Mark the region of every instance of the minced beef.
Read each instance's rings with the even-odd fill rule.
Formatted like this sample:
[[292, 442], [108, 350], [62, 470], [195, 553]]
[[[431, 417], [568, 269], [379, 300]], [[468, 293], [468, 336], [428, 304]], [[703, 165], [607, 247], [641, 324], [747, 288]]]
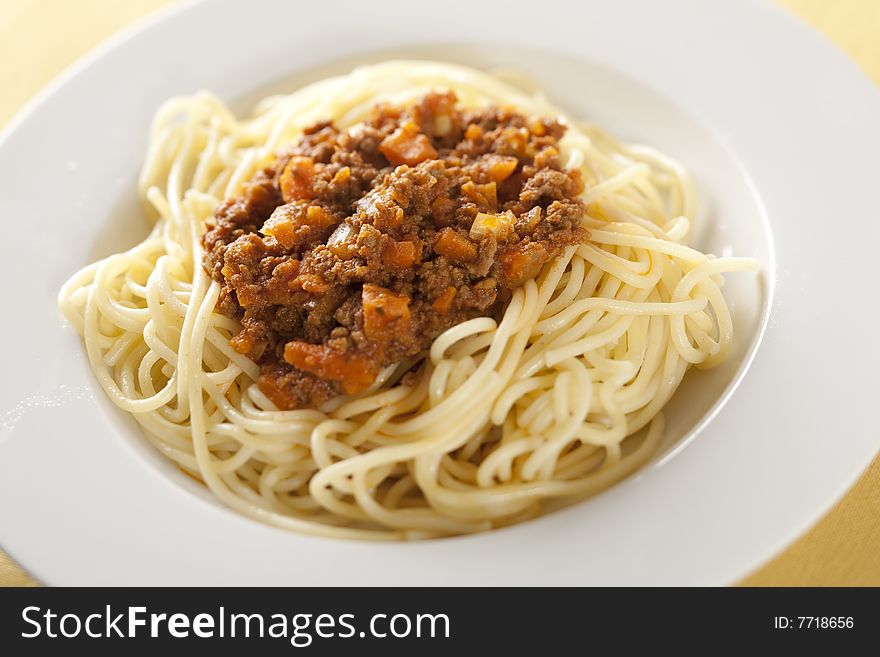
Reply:
[[580, 172], [562, 169], [557, 145], [566, 128], [552, 118], [530, 118], [495, 106], [473, 111], [457, 108], [455, 94], [430, 93], [411, 108], [378, 105], [369, 120], [342, 131], [327, 122], [308, 128], [302, 138], [245, 186], [240, 197], [227, 200], [218, 208], [203, 238], [205, 268], [222, 287], [217, 309], [243, 325], [231, 345], [261, 366], [260, 387], [279, 408], [316, 407], [335, 395], [356, 393], [368, 387], [383, 368], [424, 351], [441, 332], [469, 318], [499, 315], [512, 290], [538, 274], [544, 264], [568, 245], [585, 240]]

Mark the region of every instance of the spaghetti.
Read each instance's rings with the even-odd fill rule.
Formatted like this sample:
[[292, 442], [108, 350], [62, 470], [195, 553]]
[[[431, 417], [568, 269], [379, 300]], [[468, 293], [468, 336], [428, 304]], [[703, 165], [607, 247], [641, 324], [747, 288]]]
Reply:
[[[365, 67], [259, 103], [252, 118], [239, 122], [219, 100], [206, 93], [168, 100], [155, 117], [139, 188], [156, 223], [148, 238], [130, 250], [90, 265], [73, 276], [60, 291], [60, 307], [84, 338], [91, 367], [112, 402], [135, 417], [152, 444], [236, 511], [278, 526], [324, 536], [377, 539], [411, 539], [475, 532], [515, 523], [591, 495], [633, 472], [654, 454], [663, 433], [663, 409], [690, 366], [711, 367], [723, 358], [733, 336], [732, 320], [721, 290], [723, 273], [757, 268], [753, 259], [711, 257], [685, 245], [696, 204], [690, 179], [680, 164], [647, 147], [621, 145], [596, 127], [575, 125], [543, 99], [479, 71], [439, 63], [398, 61]], [[200, 238], [221, 200], [237, 195], [244, 184], [308, 126], [326, 119], [343, 128], [364, 121], [378, 101], [404, 105], [435, 90], [452, 90], [464, 106], [506, 105], [524, 114], [559, 117], [569, 128], [559, 144], [565, 168], [582, 170], [588, 241], [569, 247], [513, 293], [499, 320], [481, 316], [451, 327], [434, 340], [427, 354], [387, 367], [366, 391], [334, 398], [317, 409], [279, 410], [258, 387], [259, 366], [229, 346], [242, 327], [216, 310], [221, 286], [203, 270]]]

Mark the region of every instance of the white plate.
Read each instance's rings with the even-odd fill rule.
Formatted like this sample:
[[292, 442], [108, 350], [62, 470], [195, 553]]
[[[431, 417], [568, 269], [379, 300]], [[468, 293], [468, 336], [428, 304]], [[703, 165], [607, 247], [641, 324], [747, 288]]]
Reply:
[[[749, 2], [715, 4], [698, 0], [571, 3], [561, 0], [471, 3], [466, 16], [439, 4], [434, 10], [407, 2], [298, 3], [262, 0], [202, 2], [171, 11], [114, 41], [75, 67], [13, 122], [0, 142], [3, 314], [0, 332], [6, 374], [0, 386], [0, 543], [39, 579], [51, 584], [723, 584], [748, 572], [809, 526], [839, 497], [876, 452], [880, 438], [872, 412], [876, 402], [880, 323], [872, 250], [880, 241], [875, 198], [880, 185], [880, 93], [838, 52], [777, 8]], [[697, 377], [679, 392], [670, 411], [674, 447], [635, 476], [590, 501], [523, 525], [476, 536], [403, 544], [373, 544], [306, 537], [259, 524], [223, 508], [153, 452], [129, 419], [110, 406], [92, 379], [79, 338], [62, 320], [54, 302], [59, 287], [72, 270], [135, 242], [147, 232], [133, 195], [151, 113], [166, 97], [208, 87], [243, 111], [254, 97], [389, 55], [427, 56], [483, 66], [508, 65], [528, 72], [564, 107], [625, 137], [651, 143], [682, 159], [697, 175], [705, 203], [696, 235], [699, 248], [759, 257], [764, 267], [761, 279], [732, 278], [729, 293], [740, 329], [739, 351], [727, 368]]]

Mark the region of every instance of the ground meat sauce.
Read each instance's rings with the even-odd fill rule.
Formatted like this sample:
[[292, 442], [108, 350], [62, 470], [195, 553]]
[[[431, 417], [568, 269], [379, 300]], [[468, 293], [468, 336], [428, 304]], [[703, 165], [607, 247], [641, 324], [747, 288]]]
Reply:
[[260, 387], [280, 409], [315, 407], [341, 393], [354, 394], [370, 386], [384, 367], [420, 353], [444, 330], [477, 316], [498, 316], [513, 289], [536, 276], [544, 264], [568, 246], [588, 237], [581, 225], [583, 184], [578, 171], [562, 170], [557, 144], [566, 128], [554, 119], [531, 119], [496, 106], [474, 111], [457, 108], [455, 94], [431, 93], [412, 108], [378, 105], [367, 122], [341, 131], [328, 122], [312, 126], [296, 144], [243, 187], [242, 195], [222, 203], [203, 238], [206, 271], [222, 285], [218, 311], [241, 322], [242, 329], [231, 345], [261, 366]]

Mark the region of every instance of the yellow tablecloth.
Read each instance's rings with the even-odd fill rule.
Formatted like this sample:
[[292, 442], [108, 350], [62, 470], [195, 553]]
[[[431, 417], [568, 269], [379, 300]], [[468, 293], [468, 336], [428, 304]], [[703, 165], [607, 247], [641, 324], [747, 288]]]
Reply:
[[[166, 4], [168, 0], [4, 0], [0, 16], [0, 124], [4, 125], [27, 100], [75, 59], [118, 30], [151, 11]], [[750, 585], [880, 585], [880, 461], [878, 457], [841, 502], [817, 525], [785, 551], [741, 582]], [[783, 4], [823, 33], [851, 56], [874, 81], [880, 84], [880, 0], [782, 0]], [[25, 572], [0, 551], [0, 586], [36, 585]], [[3, 504], [16, 503], [4, 499]]]

